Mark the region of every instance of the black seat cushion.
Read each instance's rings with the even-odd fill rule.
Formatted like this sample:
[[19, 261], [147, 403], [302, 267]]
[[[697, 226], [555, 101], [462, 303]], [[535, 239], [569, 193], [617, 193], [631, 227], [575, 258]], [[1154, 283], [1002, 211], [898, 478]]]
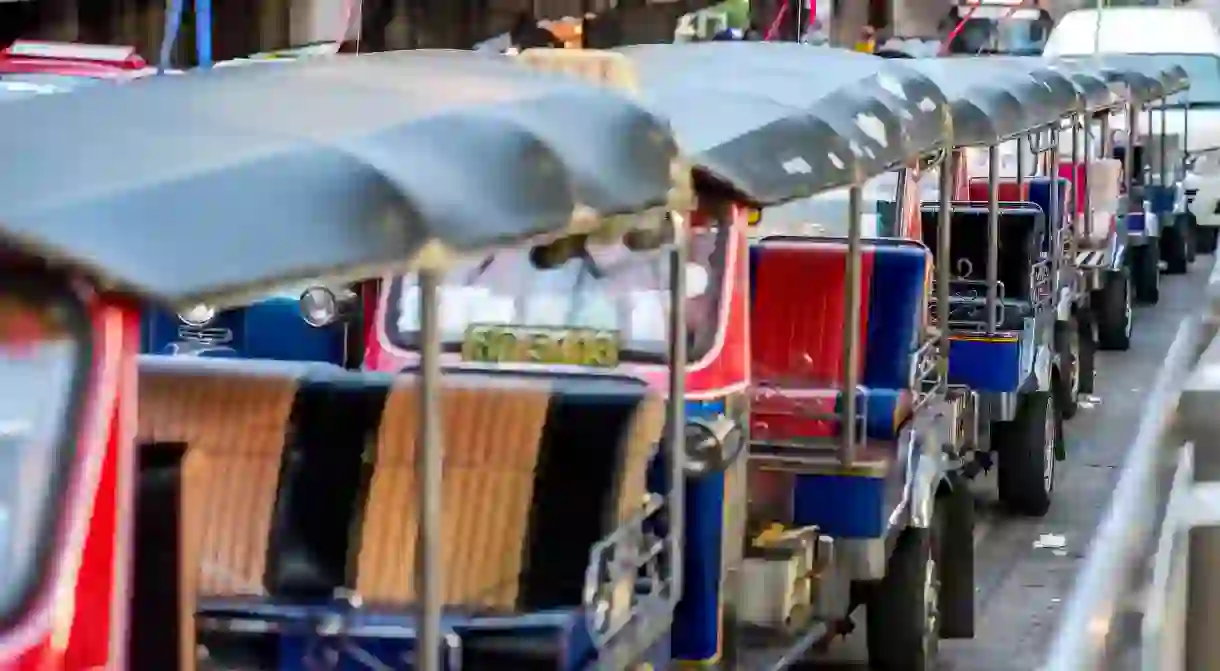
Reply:
[[[985, 324], [987, 319], [986, 298], [955, 296], [950, 297], [950, 323], [967, 322]], [[1014, 299], [1005, 299], [999, 302], [999, 315], [997, 321], [999, 330], [1014, 331], [1023, 329], [1025, 319], [1033, 316], [1033, 307], [1029, 301]]]
[[558, 378], [543, 432], [530, 516], [526, 556], [518, 606], [524, 611], [580, 605], [591, 548], [619, 526], [622, 497], [635, 483], [624, 482], [626, 477], [644, 477], [644, 472], [632, 476], [630, 443], [634, 422], [647, 394], [646, 386], [633, 380], [610, 378]]
[[181, 443], [147, 443], [139, 446], [139, 472], [137, 481], [133, 585], [131, 596], [132, 621], [128, 655], [132, 669], [162, 669], [168, 671], [181, 668], [180, 647], [181, 635], [180, 570], [182, 563], [179, 528], [182, 490], [182, 460], [187, 446]]
[[[997, 278], [1003, 287], [1003, 298], [1029, 300], [1033, 266], [1041, 258], [1046, 229], [1045, 216], [1036, 205], [1003, 203], [999, 215], [999, 258]], [[969, 203], [954, 203], [951, 217], [950, 272], [956, 279], [980, 283], [980, 288], [987, 277], [988, 252], [987, 204]], [[935, 206], [924, 206], [921, 215], [923, 242], [931, 249], [936, 260], [939, 223], [939, 209]]]
[[352, 532], [367, 495], [372, 468], [365, 454], [371, 436], [375, 436], [392, 382], [392, 376], [321, 367], [301, 380], [289, 425], [269, 545], [266, 583], [269, 595], [279, 598], [312, 600], [328, 598], [348, 584]]

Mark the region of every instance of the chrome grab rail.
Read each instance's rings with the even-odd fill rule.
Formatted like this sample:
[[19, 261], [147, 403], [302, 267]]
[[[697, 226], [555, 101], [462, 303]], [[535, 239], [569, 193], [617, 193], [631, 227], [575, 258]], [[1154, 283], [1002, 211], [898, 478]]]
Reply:
[[[1220, 341], [1220, 264], [1213, 268], [1203, 309], [1183, 320], [1146, 405], [1112, 499], [1090, 546], [1042, 671], [1091, 671], [1118, 667], [1120, 656], [1130, 661], [1134, 645], [1140, 671], [1173, 671], [1220, 668], [1220, 639], [1212, 631], [1220, 613], [1220, 535], [1220, 451], [1215, 450], [1214, 437], [1220, 429]], [[1142, 611], [1139, 636], [1132, 640], [1129, 626], [1124, 632], [1124, 619]]]

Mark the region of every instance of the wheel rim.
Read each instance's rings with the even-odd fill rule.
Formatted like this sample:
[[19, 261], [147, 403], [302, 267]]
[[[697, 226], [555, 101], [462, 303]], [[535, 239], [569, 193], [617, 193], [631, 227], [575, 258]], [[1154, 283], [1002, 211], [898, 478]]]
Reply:
[[924, 659], [929, 661], [936, 655], [939, 627], [939, 581], [936, 561], [934, 552], [930, 552], [925, 565], [925, 572], [923, 584], [924, 613], [925, 617], [922, 647]]
[[1080, 369], [1080, 335], [1077, 329], [1073, 329], [1069, 336], [1069, 389], [1071, 397], [1067, 400], [1073, 404], [1079, 395], [1080, 384], [1081, 380]]
[[1055, 453], [1057, 426], [1052, 399], [1048, 396], [1045, 414], [1044, 438], [1044, 472], [1043, 476], [1045, 492], [1053, 492], [1055, 463]]
[[1130, 277], [1125, 282], [1124, 309], [1124, 333], [1129, 338], [1132, 333], [1133, 322], [1132, 289]]

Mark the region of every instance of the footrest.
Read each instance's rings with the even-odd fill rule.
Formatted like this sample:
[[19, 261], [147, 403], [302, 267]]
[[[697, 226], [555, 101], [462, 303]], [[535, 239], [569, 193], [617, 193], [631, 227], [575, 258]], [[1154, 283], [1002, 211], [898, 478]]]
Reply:
[[1079, 252], [1076, 255], [1075, 265], [1079, 268], [1084, 269], [1098, 269], [1106, 267], [1107, 253], [1105, 250], [1088, 250]]

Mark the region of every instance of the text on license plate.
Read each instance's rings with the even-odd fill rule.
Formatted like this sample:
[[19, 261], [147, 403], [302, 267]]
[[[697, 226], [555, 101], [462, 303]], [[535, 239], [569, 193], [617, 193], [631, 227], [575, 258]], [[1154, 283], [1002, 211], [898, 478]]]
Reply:
[[507, 362], [586, 366], [595, 367], [613, 367], [619, 364], [620, 334], [613, 330], [578, 328], [556, 328], [475, 324], [467, 327], [462, 347], [462, 359], [468, 361], [495, 363]]

